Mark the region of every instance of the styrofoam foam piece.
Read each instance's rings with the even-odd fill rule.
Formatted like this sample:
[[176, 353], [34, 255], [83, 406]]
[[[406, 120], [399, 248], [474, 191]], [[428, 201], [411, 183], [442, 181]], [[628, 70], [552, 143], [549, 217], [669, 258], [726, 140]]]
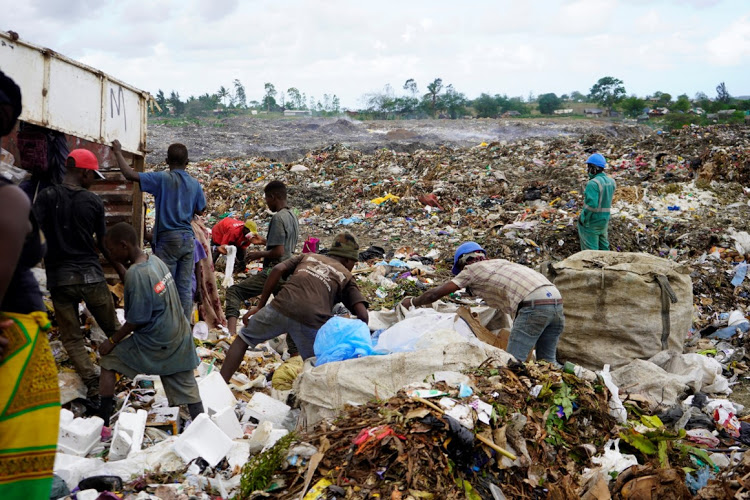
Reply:
[[86, 489], [88, 490], [77, 491], [76, 496], [77, 500], [96, 500], [99, 496], [100, 493], [95, 489]]
[[227, 407], [211, 416], [211, 420], [231, 439], [243, 438], [244, 434], [239, 421], [236, 415], [233, 407]]
[[55, 454], [54, 473], [60, 477], [66, 484], [70, 490], [73, 490], [88, 472], [104, 465], [102, 459], [81, 457], [59, 452]]
[[58, 441], [58, 450], [64, 453], [80, 456], [86, 456], [101, 439], [101, 431], [104, 423], [102, 419], [98, 417], [84, 418], [75, 418], [71, 420], [72, 413], [63, 409], [61, 412], [61, 424], [59, 428]]
[[250, 446], [248, 442], [249, 441], [242, 440], [238, 441], [234, 441], [233, 445], [226, 457], [229, 464], [229, 470], [233, 473], [239, 473], [243, 465], [248, 461], [250, 452]]
[[144, 435], [148, 413], [144, 410], [140, 409], [135, 413], [121, 413], [114, 428], [113, 435], [113, 439], [109, 455], [109, 461], [120, 460], [135, 452], [140, 451]]
[[263, 448], [263, 452], [264, 451], [270, 448], [280, 439], [288, 434], [290, 432], [286, 429], [273, 429], [270, 434]]
[[256, 427], [256, 428], [251, 435], [250, 440], [248, 441], [251, 453], [256, 453], [262, 450], [265, 446], [273, 430], [273, 424], [269, 421], [265, 421]]
[[233, 441], [220, 430], [211, 420], [207, 414], [202, 413], [194, 420], [183, 434], [182, 433], [175, 443], [174, 450], [185, 462], [189, 462], [198, 457], [202, 457], [212, 467], [218, 464], [227, 454], [233, 445]]
[[289, 406], [263, 393], [256, 392], [248, 403], [243, 416], [243, 421], [247, 421], [251, 417], [256, 419], [260, 423], [266, 421], [270, 421], [277, 427], [281, 427], [283, 422], [291, 409]]
[[198, 385], [201, 399], [207, 412], [211, 415], [220, 411], [227, 407], [234, 407], [237, 401], [226, 383], [218, 371], [214, 371], [199, 381]]

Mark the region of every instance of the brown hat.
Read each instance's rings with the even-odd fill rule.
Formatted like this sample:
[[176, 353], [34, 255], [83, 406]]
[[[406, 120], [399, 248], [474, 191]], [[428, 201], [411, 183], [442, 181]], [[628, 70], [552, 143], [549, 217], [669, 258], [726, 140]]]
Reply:
[[339, 234], [335, 237], [331, 248], [329, 251], [329, 255], [333, 256], [337, 256], [357, 261], [359, 260], [359, 246], [354, 236], [351, 233], [345, 232]]

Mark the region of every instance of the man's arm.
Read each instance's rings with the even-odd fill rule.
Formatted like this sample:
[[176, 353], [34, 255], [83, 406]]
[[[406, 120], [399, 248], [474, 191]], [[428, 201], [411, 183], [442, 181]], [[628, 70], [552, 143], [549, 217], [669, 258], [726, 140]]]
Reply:
[[103, 356], [109, 354], [113, 350], [114, 346], [134, 331], [137, 325], [130, 323], [126, 321], [115, 334], [100, 345], [98, 349], [99, 353]]
[[259, 299], [258, 305], [248, 312], [247, 317], [251, 316], [257, 312], [266, 305], [271, 294], [281, 279], [293, 273], [296, 268], [298, 260], [296, 259], [289, 259], [275, 266], [274, 266], [268, 276], [264, 285], [263, 291]]
[[359, 302], [353, 305], [352, 311], [356, 316], [360, 320], [367, 324], [369, 321], [369, 315], [366, 307], [364, 302]]
[[30, 201], [24, 192], [16, 186], [3, 187], [0, 199], [0, 239], [0, 303], [2, 303], [6, 292], [15, 271], [16, 266], [20, 258], [26, 237], [31, 232], [32, 227], [29, 221]]
[[248, 262], [267, 258], [271, 260], [277, 260], [282, 258], [284, 254], [284, 245], [278, 245], [273, 247], [269, 250], [261, 251], [257, 251], [247, 252], [245, 256], [245, 261]]
[[431, 304], [441, 298], [457, 291], [461, 288], [451, 281], [449, 281], [437, 287], [427, 291], [421, 295], [413, 299], [407, 298], [403, 300], [401, 304], [408, 309], [412, 305], [416, 307]]
[[140, 178], [139, 173], [132, 168], [127, 162], [122, 154], [121, 144], [120, 144], [119, 140], [114, 140], [112, 144], [112, 148], [113, 152], [118, 164], [118, 166], [126, 180], [134, 182], [140, 182]]

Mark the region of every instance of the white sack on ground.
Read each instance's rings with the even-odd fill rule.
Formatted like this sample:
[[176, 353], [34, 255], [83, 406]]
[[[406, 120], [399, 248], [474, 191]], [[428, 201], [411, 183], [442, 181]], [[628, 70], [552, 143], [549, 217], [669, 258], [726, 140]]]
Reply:
[[317, 367], [312, 366], [311, 359], [306, 362], [302, 372], [295, 382], [295, 390], [302, 411], [301, 420], [308, 428], [324, 418], [333, 417], [340, 408], [347, 404], [363, 404], [375, 398], [384, 399], [390, 398], [406, 385], [422, 381], [437, 371], [459, 371], [478, 366], [491, 357], [506, 365], [512, 357], [504, 351], [480, 342], [469, 342], [453, 330], [426, 334], [419, 343], [432, 344], [421, 350], [378, 356], [370, 356], [362, 358], [330, 363]]

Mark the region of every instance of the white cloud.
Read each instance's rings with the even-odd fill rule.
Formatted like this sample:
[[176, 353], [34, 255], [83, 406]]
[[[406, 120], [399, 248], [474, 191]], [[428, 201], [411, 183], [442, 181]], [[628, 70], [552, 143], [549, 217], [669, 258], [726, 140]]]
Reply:
[[750, 57], [750, 16], [746, 15], [735, 21], [729, 26], [723, 29], [719, 35], [707, 43], [707, 48], [712, 60], [720, 65], [735, 65], [742, 64], [746, 58]]
[[618, 5], [617, 0], [572, 0], [563, 4], [555, 14], [549, 17], [548, 30], [553, 33], [572, 35], [599, 33], [607, 30], [613, 14]]
[[665, 25], [659, 14], [655, 9], [651, 9], [635, 21], [635, 26], [637, 26], [638, 30], [641, 34], [652, 34], [660, 32], [664, 29]]

